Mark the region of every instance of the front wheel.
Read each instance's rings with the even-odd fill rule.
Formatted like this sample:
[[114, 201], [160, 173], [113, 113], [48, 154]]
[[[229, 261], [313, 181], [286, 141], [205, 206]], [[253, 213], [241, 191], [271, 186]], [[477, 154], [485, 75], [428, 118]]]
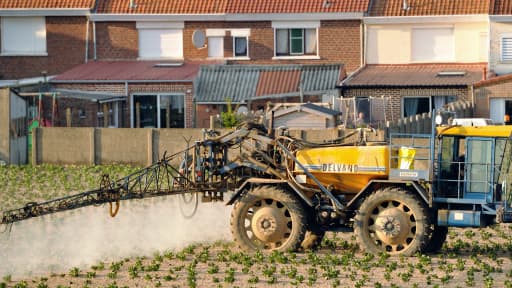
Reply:
[[354, 230], [359, 244], [364, 251], [375, 253], [385, 252], [391, 254], [409, 256], [424, 249], [429, 239], [430, 225], [428, 218], [426, 205], [410, 192], [402, 188], [396, 187], [379, 189], [363, 201], [355, 218], [355, 226]]
[[297, 250], [300, 246], [304, 239], [307, 227], [306, 212], [300, 200], [294, 195], [284, 190], [277, 187], [267, 186], [261, 186], [252, 190], [239, 200], [234, 206], [231, 216], [231, 230], [235, 241], [244, 251], [253, 251], [257, 250], [268, 251], [275, 250], [282, 251]]

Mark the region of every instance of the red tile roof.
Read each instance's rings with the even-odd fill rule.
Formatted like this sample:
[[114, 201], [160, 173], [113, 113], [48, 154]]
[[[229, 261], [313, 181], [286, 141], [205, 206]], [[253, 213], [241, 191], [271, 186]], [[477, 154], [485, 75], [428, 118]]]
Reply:
[[145, 14], [149, 13], [156, 14], [212, 14], [225, 13], [226, 7], [228, 0], [149, 0], [134, 0], [135, 7], [131, 9], [129, 0], [103, 0], [98, 3], [97, 13], [128, 14]]
[[491, 78], [484, 80], [479, 81], [474, 84], [475, 87], [481, 87], [488, 86], [505, 82], [510, 82], [508, 81], [512, 80], [512, 74], [505, 74], [507, 75], [503, 75]]
[[165, 66], [157, 67], [156, 64], [169, 63], [162, 61], [100, 61], [96, 62], [91, 62], [77, 66], [57, 76], [51, 80], [52, 82], [69, 81], [122, 81], [141, 80], [184, 81], [193, 81], [199, 70], [201, 64], [210, 64], [213, 62], [186, 62], [179, 66]]
[[[492, 0], [374, 0], [369, 13], [370, 16], [420, 16], [443, 15], [457, 15], [480, 14], [487, 14], [492, 11]], [[404, 3], [406, 3], [406, 9], [404, 9]], [[510, 0], [501, 0], [507, 2]]]
[[498, 15], [511, 15], [512, 13], [512, 1], [508, 0], [494, 0], [494, 9], [493, 14]]
[[301, 70], [297, 69], [298, 70], [292, 70], [264, 71], [260, 72], [260, 76], [256, 90], [256, 96], [268, 95], [279, 94], [288, 92], [293, 91], [298, 91], [301, 74]]
[[[486, 63], [473, 63], [471, 64], [416, 64], [394, 65], [368, 65], [363, 68], [350, 77], [343, 85], [350, 87], [389, 87], [432, 86], [459, 86], [470, 85], [482, 79], [484, 70]], [[439, 72], [446, 72], [440, 76]], [[449, 72], [458, 72], [454, 74]], [[463, 72], [462, 76], [459, 72]]]
[[73, 8], [77, 9], [84, 8], [90, 8], [88, 9], [94, 8], [95, 0], [0, 0], [0, 9], [32, 8], [35, 9], [44, 9], [67, 8]]
[[230, 0], [227, 13], [311, 13], [356, 12], [367, 12], [370, 0], [299, 0]]
[[256, 13], [317, 13], [326, 12], [330, 13], [337, 12], [365, 12], [367, 11], [370, 0], [326, 0], [296, 0], [195, 0], [134, 0], [136, 8], [129, 8], [129, 0], [105, 0], [99, 2], [97, 11], [98, 13], [129, 14], [143, 14], [147, 13], [162, 14], [218, 14], [229, 13], [233, 14]]

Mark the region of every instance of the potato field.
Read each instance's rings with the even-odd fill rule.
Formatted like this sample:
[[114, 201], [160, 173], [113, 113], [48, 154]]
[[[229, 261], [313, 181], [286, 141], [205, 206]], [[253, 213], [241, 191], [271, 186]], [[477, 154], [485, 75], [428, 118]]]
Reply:
[[[222, 204], [200, 204], [197, 217], [186, 220], [180, 218], [171, 196], [167, 199], [135, 200], [121, 206], [118, 217], [110, 218], [105, 207], [89, 207], [28, 220], [15, 224], [10, 231], [0, 234], [0, 288], [7, 287], [512, 287], [512, 226], [507, 224], [478, 229], [450, 228], [447, 241], [438, 254], [418, 254], [413, 257], [391, 257], [386, 254], [367, 254], [360, 252], [352, 233], [328, 233], [317, 251], [259, 253], [243, 253], [230, 241], [229, 224], [230, 207]], [[120, 165], [104, 166], [65, 166], [42, 165], [38, 166], [0, 166], [0, 211], [23, 207], [26, 202], [45, 200], [96, 188], [102, 173], [109, 173], [114, 180], [134, 171], [138, 168]]]

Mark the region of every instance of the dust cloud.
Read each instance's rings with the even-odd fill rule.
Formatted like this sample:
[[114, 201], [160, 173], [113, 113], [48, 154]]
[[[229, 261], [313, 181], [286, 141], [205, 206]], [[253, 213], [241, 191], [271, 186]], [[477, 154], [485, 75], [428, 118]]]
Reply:
[[[92, 206], [31, 219], [17, 223], [12, 228], [11, 233], [0, 234], [0, 275], [31, 276], [53, 273], [66, 273], [73, 267], [87, 268], [101, 261], [107, 263], [120, 260], [126, 257], [152, 255], [155, 251], [176, 250], [194, 243], [202, 243], [232, 239], [229, 230], [229, 217], [232, 207], [219, 202], [215, 203], [199, 203], [197, 212], [190, 220], [183, 217], [178, 204], [180, 195], [139, 200], [122, 201], [118, 215], [112, 219], [108, 214], [108, 205], [97, 207]], [[189, 204], [183, 208], [192, 209]]]

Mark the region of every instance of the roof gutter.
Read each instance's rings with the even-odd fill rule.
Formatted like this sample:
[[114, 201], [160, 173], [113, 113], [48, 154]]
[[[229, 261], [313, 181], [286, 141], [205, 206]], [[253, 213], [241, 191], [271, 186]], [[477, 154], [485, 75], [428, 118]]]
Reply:
[[119, 14], [115, 13], [101, 14], [91, 14], [91, 21], [101, 22], [110, 21], [287, 21], [320, 20], [362, 20], [365, 12], [346, 12], [344, 13], [247, 13], [225, 14]]
[[0, 9], [0, 16], [6, 17], [7, 16], [86, 16], [90, 15], [90, 8], [60, 8], [44, 9], [22, 8], [15, 8], [13, 9]]
[[193, 80], [186, 79], [182, 80], [153, 80], [149, 79], [147, 80], [55, 80], [49, 81], [50, 83], [55, 84], [87, 84], [102, 83], [100, 84], [109, 83], [117, 84], [134, 83], [174, 83], [193, 82]]
[[[479, 22], [489, 22], [489, 16], [486, 14], [477, 14], [473, 15], [454, 15], [432, 16], [399, 16], [369, 17], [365, 17], [362, 21], [366, 24], [399, 24], [438, 23], [443, 22], [456, 23]], [[508, 16], [512, 18], [512, 16]]]

